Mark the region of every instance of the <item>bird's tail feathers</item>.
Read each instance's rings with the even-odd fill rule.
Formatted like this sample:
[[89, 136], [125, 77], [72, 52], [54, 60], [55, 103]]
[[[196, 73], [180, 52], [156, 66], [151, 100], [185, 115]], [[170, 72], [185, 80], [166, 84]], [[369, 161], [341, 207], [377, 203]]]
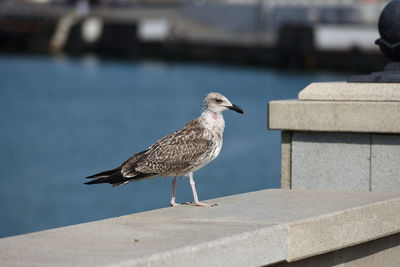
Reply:
[[[85, 178], [106, 178], [121, 170], [121, 167], [117, 167], [117, 168], [101, 172], [87, 177]], [[101, 179], [96, 179], [99, 180]]]
[[99, 178], [94, 180], [84, 183], [89, 185], [93, 184], [108, 183], [114, 187], [117, 186], [123, 185], [131, 181], [135, 181], [143, 179], [155, 177], [156, 175], [157, 174], [138, 173], [135, 176], [131, 177], [124, 177], [121, 172], [121, 168], [119, 166], [118, 168], [111, 170], [103, 172], [87, 177], [88, 178]]

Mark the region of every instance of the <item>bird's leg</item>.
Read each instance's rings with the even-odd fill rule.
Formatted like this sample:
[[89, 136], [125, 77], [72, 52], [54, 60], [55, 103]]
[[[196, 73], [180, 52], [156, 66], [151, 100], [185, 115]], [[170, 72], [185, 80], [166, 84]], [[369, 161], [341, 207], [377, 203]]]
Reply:
[[199, 206], [203, 206], [201, 207], [208, 206], [215, 206], [213, 205], [208, 204], [200, 202], [199, 202], [196, 189], [195, 187], [195, 183], [193, 178], [193, 174], [192, 171], [189, 175], [190, 179], [190, 184], [192, 189], [194, 200], [194, 205]]
[[170, 203], [171, 206], [177, 206], [178, 204], [177, 205], [175, 201], [176, 191], [176, 182], [177, 176], [175, 176], [172, 182], [172, 195]]

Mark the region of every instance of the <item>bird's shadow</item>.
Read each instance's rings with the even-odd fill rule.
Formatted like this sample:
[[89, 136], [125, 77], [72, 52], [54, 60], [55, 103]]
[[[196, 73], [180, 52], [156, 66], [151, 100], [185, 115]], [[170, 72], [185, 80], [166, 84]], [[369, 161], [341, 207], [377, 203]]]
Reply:
[[184, 202], [179, 205], [186, 205], [200, 207], [214, 207], [219, 205], [216, 203], [211, 204], [205, 203], [203, 204], [207, 204], [205, 206], [197, 205], [193, 202]]

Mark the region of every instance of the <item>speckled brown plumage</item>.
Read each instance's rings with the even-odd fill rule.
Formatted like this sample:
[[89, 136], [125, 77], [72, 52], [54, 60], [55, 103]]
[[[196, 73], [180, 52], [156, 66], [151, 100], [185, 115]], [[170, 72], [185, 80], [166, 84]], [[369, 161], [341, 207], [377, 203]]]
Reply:
[[212, 151], [216, 149], [217, 143], [212, 132], [203, 127], [200, 119], [194, 119], [178, 131], [174, 132], [159, 140], [151, 146], [139, 157], [135, 155], [123, 164], [121, 172], [125, 177], [133, 177], [139, 173], [152, 174], [159, 176], [186, 176], [206, 161], [212, 160]]
[[[196, 205], [197, 194], [195, 192], [192, 173], [210, 162], [217, 157], [221, 149], [223, 140], [222, 139], [225, 123], [221, 112], [227, 109], [231, 109], [243, 114], [243, 112], [240, 108], [232, 104], [222, 95], [218, 93], [210, 93], [205, 98], [203, 110], [200, 117], [192, 120], [179, 130], [172, 133], [160, 139], [148, 148], [134, 155], [118, 167], [114, 169], [102, 172], [88, 177], [89, 178], [99, 178], [86, 183], [87, 184], [108, 183], [114, 186], [121, 185], [131, 181], [162, 176], [174, 176], [173, 187], [175, 193], [175, 180], [177, 176], [190, 176]], [[175, 204], [175, 198], [173, 193], [173, 202], [171, 199], [171, 205]]]

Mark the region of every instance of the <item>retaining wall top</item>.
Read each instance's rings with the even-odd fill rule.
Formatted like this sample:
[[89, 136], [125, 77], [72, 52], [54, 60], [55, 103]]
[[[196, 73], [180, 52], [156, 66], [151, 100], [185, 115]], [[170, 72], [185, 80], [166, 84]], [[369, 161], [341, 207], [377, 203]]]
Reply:
[[276, 189], [259, 191], [209, 200], [208, 203], [219, 203], [214, 207], [201, 208], [187, 205], [150, 211], [104, 220], [0, 239], [0, 266], [140, 266], [146, 264], [169, 266], [239, 266], [264, 265], [286, 260], [291, 261], [323, 253], [386, 236], [400, 231], [400, 193], [340, 192], [285, 190]]

